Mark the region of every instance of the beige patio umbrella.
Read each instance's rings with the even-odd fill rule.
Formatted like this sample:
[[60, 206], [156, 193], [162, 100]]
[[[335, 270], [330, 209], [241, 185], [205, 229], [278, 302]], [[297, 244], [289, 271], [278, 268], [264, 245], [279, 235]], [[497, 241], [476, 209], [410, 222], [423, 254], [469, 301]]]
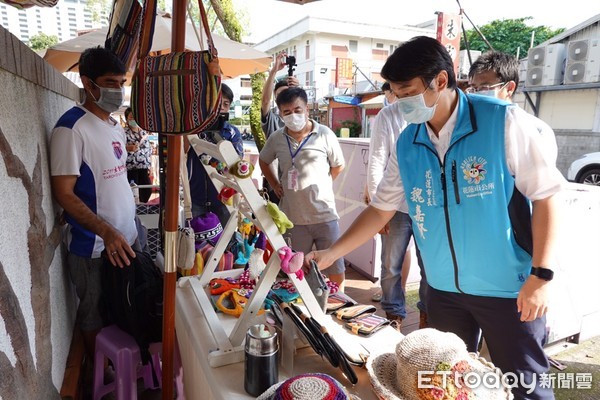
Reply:
[[[231, 78], [242, 75], [263, 72], [269, 69], [272, 60], [271, 56], [244, 44], [233, 41], [213, 33], [212, 37], [219, 56], [219, 64], [224, 78]], [[87, 48], [104, 45], [109, 27], [103, 27], [97, 30], [92, 31], [70, 40], [55, 45], [47, 49], [43, 57], [47, 62], [55, 67], [59, 72], [78, 71], [77, 65], [81, 52]], [[172, 19], [169, 14], [157, 16], [151, 52], [170, 50], [171, 46], [171, 27]], [[186, 22], [185, 49], [195, 51], [205, 49], [205, 38], [200, 38], [204, 45], [200, 45], [199, 38], [192, 23]]]

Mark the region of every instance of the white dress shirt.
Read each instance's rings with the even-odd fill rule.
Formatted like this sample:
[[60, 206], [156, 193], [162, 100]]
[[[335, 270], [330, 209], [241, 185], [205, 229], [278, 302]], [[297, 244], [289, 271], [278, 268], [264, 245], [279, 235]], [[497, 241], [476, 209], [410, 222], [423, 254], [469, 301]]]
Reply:
[[[369, 160], [367, 170], [367, 189], [370, 199], [374, 198], [378, 186], [383, 177], [392, 153], [396, 153], [396, 141], [402, 131], [407, 125], [398, 106], [394, 103], [385, 107], [379, 111], [375, 119], [369, 146]], [[408, 210], [405, 203], [404, 206], [397, 209], [407, 214]]]
[[[515, 183], [518, 190], [530, 200], [534, 201], [550, 197], [559, 191], [566, 182], [564, 177], [556, 167], [557, 146], [553, 131], [545, 124], [539, 124], [543, 122], [516, 106], [507, 107], [505, 123], [505, 147], [507, 164], [511, 175], [515, 177]], [[371, 203], [376, 208], [389, 211], [407, 208], [406, 200], [398, 165], [397, 153], [394, 147], [383, 178]], [[450, 117], [439, 133], [438, 138], [426, 123], [428, 134], [437, 151], [439, 158], [443, 161], [445, 153], [448, 149], [452, 132], [456, 124], [458, 107], [455, 108]], [[539, 128], [545, 125], [544, 129]]]

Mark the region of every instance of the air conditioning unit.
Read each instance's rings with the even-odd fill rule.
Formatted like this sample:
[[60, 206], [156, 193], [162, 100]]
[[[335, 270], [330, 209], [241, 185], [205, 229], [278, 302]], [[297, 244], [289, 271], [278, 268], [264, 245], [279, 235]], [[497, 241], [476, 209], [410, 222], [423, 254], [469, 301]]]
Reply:
[[589, 39], [579, 40], [568, 42], [567, 62], [564, 79], [564, 84], [572, 84], [596, 82], [600, 81], [600, 38], [593, 38]]
[[518, 74], [519, 78], [519, 87], [524, 85], [527, 79], [528, 61], [526, 58], [524, 59], [519, 60], [519, 70]]
[[559, 85], [563, 83], [564, 65], [566, 54], [566, 46], [561, 43], [557, 43], [544, 46], [540, 46], [530, 49], [528, 53], [527, 72], [525, 86], [546, 86]]

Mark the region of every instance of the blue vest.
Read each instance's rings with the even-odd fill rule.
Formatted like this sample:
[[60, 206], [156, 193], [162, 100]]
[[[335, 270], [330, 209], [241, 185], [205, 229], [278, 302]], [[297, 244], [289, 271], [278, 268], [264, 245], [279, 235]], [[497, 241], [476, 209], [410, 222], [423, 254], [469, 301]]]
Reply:
[[440, 160], [429, 138], [425, 124], [411, 124], [403, 131], [397, 142], [398, 163], [413, 226], [414, 237], [422, 255], [428, 282], [434, 289], [489, 297], [516, 298], [521, 287], [530, 272], [532, 247], [530, 203], [516, 188], [506, 162], [505, 145], [505, 114], [508, 103], [484, 96], [466, 96], [459, 90], [458, 117], [444, 161]]

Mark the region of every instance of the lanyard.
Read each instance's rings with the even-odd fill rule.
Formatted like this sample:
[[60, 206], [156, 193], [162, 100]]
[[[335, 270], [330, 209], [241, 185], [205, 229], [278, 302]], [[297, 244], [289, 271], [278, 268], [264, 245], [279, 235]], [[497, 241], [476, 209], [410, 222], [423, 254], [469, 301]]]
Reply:
[[294, 159], [299, 152], [307, 141], [312, 135], [312, 133], [311, 132], [308, 136], [303, 139], [296, 151], [292, 153], [292, 150], [289, 138], [286, 134], [286, 138], [288, 146], [288, 147], [292, 161], [292, 166], [294, 166]]

